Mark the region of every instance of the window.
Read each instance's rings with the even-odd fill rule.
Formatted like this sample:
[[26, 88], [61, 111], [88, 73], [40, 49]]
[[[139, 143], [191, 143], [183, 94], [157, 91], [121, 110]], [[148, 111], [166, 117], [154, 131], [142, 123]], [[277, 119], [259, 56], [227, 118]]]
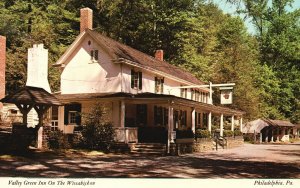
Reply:
[[18, 111], [14, 109], [10, 109], [10, 114], [14, 114], [14, 115], [18, 114]]
[[181, 109], [180, 114], [180, 125], [183, 129], [183, 127], [186, 127], [187, 123], [186, 125], [187, 121], [186, 122], [187, 118], [187, 111], [182, 111]]
[[142, 88], [142, 72], [137, 72], [133, 70], [131, 70], [131, 88], [136, 89], [137, 89], [141, 90]]
[[195, 92], [195, 90], [193, 89], [191, 89], [191, 100], [194, 100]]
[[137, 125], [140, 126], [146, 126], [147, 124], [147, 105], [145, 104], [137, 104], [137, 109], [136, 107], [137, 113]]
[[58, 130], [58, 106], [55, 106], [51, 107], [51, 130], [53, 131]]
[[195, 100], [198, 101], [199, 101], [199, 98], [200, 94], [198, 90], [196, 90], [195, 93]]
[[64, 122], [65, 125], [81, 125], [81, 114], [80, 116], [81, 110], [81, 104], [77, 103], [72, 103], [74, 104], [67, 104], [65, 105]]
[[154, 107], [154, 122], [156, 126], [167, 126], [168, 122], [168, 109], [163, 107], [155, 106]]
[[155, 93], [163, 93], [163, 90], [164, 78], [155, 77]]
[[91, 54], [91, 60], [94, 61], [98, 61], [99, 54], [98, 56], [99, 53], [98, 50], [91, 50], [90, 56]]
[[187, 98], [187, 88], [181, 88], [181, 97], [183, 98]]
[[76, 124], [76, 120], [77, 112], [75, 111], [69, 111], [69, 124], [74, 125]]

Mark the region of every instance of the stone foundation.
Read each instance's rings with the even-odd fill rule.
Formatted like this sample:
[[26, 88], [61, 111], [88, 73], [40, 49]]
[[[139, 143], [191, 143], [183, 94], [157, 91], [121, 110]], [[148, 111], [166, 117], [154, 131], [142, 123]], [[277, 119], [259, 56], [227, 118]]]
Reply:
[[14, 150], [24, 150], [28, 149], [29, 145], [33, 143], [35, 143], [34, 142], [36, 138], [36, 130], [33, 128], [27, 128], [26, 125], [20, 124], [13, 124], [12, 128], [12, 132], [11, 141], [12, 141], [11, 145], [11, 149]]
[[213, 142], [210, 138], [197, 138], [197, 139], [193, 144], [193, 152], [199, 152], [212, 151], [214, 147]]

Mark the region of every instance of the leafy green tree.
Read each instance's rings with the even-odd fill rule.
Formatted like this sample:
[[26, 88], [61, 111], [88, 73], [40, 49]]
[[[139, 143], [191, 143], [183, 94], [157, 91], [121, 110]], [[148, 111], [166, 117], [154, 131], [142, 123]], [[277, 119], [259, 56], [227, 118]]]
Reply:
[[3, 20], [0, 24], [0, 34], [7, 36], [8, 50], [7, 57], [7, 68], [6, 72], [7, 82], [6, 86], [8, 92], [13, 92], [25, 85], [27, 65], [27, 49], [38, 43], [44, 43], [45, 47], [49, 50], [49, 63], [50, 67], [49, 76], [50, 83], [52, 90], [57, 91], [59, 88], [59, 70], [51, 67], [51, 66], [72, 42], [78, 33], [78, 29], [74, 29], [78, 22], [78, 18], [76, 18], [74, 14], [65, 9], [69, 1], [68, 0], [60, 1], [24, 0], [26, 1], [17, 0], [12, 1], [0, 2], [0, 15]]

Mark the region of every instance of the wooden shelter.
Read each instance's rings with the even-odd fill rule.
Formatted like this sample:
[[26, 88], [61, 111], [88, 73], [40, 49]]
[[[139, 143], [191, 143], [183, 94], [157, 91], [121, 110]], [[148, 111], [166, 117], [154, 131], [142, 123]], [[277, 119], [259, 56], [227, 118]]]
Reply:
[[16, 105], [19, 109], [23, 115], [23, 125], [27, 125], [27, 115], [32, 108], [34, 108], [38, 114], [39, 120], [39, 126], [42, 126], [43, 122], [43, 116], [46, 111], [52, 106], [59, 106], [63, 104], [53, 95], [42, 88], [27, 86], [25, 86], [16, 92], [12, 94], [8, 95], [4, 98], [0, 100], [0, 102], [7, 103], [12, 103]]

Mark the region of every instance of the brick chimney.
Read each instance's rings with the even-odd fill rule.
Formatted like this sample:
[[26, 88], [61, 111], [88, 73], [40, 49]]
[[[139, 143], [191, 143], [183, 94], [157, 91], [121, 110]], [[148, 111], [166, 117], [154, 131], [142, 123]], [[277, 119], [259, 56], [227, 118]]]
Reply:
[[[5, 97], [5, 75], [6, 59], [6, 37], [0, 35], [0, 99], [1, 99]], [[0, 103], [0, 109], [2, 109], [2, 103]]]
[[80, 33], [81, 33], [86, 29], [92, 29], [93, 27], [93, 13], [92, 9], [88, 8], [84, 8], [80, 9]]
[[27, 75], [27, 79], [26, 86], [31, 86], [36, 87], [43, 88], [50, 93], [52, 93], [51, 92], [48, 80], [48, 50], [44, 49], [44, 45], [42, 44], [35, 44], [34, 43], [33, 48], [28, 49], [28, 54]]
[[165, 60], [164, 59], [163, 55], [164, 57], [163, 52], [163, 50], [156, 50], [155, 54], [155, 58], [161, 61]]

